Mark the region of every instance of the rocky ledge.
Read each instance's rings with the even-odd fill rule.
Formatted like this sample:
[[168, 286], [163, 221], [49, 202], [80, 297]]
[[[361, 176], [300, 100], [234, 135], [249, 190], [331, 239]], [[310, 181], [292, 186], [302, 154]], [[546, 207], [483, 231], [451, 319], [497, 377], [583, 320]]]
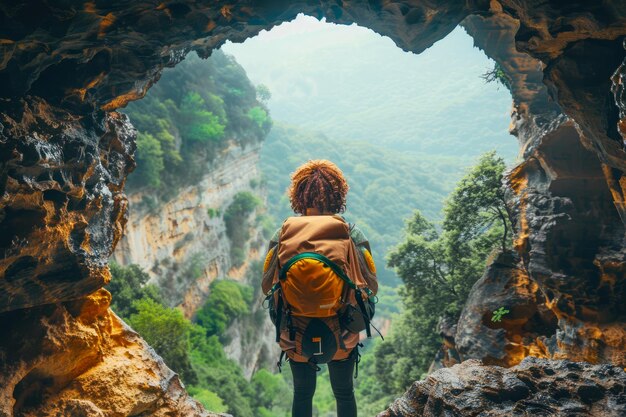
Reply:
[[479, 360], [469, 360], [455, 366], [438, 370], [422, 381], [415, 382], [408, 391], [377, 417], [488, 416], [587, 416], [620, 417], [626, 415], [626, 372], [621, 368], [610, 365], [595, 365], [564, 360], [550, 360], [527, 357], [518, 365], [509, 369], [496, 366], [483, 366]]
[[141, 338], [109, 309], [111, 297], [107, 290], [101, 289], [83, 299], [28, 309], [15, 310], [0, 316], [0, 326], [3, 330], [0, 345], [0, 411], [0, 417], [17, 416], [29, 417], [76, 416], [102, 417], [107, 416], [186, 416], [209, 417], [224, 416], [205, 411], [200, 404], [187, 395], [179, 378]]

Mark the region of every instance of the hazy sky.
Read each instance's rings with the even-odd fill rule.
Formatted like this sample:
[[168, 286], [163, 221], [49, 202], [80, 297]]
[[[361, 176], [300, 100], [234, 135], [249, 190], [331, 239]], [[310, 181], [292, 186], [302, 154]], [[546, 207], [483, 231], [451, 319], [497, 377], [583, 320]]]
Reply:
[[460, 27], [420, 55], [403, 52], [391, 40], [363, 27], [331, 24], [301, 14], [297, 19], [265, 31], [241, 44], [226, 43], [222, 49], [235, 57], [246, 70], [253, 83], [266, 85], [273, 95], [268, 104], [274, 120], [324, 132], [334, 139], [368, 141], [403, 150], [447, 153], [450, 146], [458, 150], [466, 146], [482, 151], [496, 148], [510, 161], [517, 152], [517, 142], [509, 133], [511, 98], [507, 89], [494, 83], [486, 84], [479, 76], [494, 66], [493, 62], [473, 45], [473, 39]]

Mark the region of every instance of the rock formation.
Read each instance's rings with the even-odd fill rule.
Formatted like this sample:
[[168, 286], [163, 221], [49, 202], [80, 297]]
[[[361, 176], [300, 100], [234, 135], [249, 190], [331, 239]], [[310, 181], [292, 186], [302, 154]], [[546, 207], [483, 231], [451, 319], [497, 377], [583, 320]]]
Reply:
[[3, 388], [0, 392], [0, 416], [54, 416], [165, 415], [216, 416], [203, 410], [200, 405], [186, 394], [178, 376], [170, 370], [145, 342], [109, 309], [110, 295], [106, 290], [101, 289], [86, 297], [77, 300], [12, 311], [1, 316], [0, 321], [4, 342], [0, 351], [0, 384]]
[[[243, 148], [234, 144], [222, 151], [220, 157], [198, 184], [184, 188], [174, 197], [151, 210], [139, 209], [142, 198], [142, 192], [128, 195], [132, 206], [124, 235], [112, 257], [122, 265], [137, 264], [151, 276], [151, 282], [161, 286], [174, 286], [168, 293], [168, 303], [172, 306], [180, 306], [187, 318], [191, 318], [206, 300], [209, 285], [214, 279], [229, 277], [242, 280], [247, 266], [236, 267], [230, 255], [230, 246], [223, 217], [219, 215], [210, 215], [209, 209], [223, 213], [237, 192], [252, 191], [250, 182], [259, 178], [260, 174], [257, 167], [260, 143]], [[258, 259], [265, 248], [261, 228], [256, 226], [248, 244], [248, 259]], [[201, 276], [190, 276], [184, 266], [192, 261], [197, 258]]]
[[[499, 276], [498, 283], [529, 281], [512, 292], [522, 305], [541, 302], [558, 319], [554, 334], [518, 325], [526, 333], [514, 335], [514, 323], [508, 323], [492, 342], [511, 346], [534, 334], [545, 336], [540, 350], [548, 357], [623, 364], [626, 331], [624, 327], [626, 186], [626, 102], [624, 98], [625, 70], [623, 40], [626, 33], [626, 3], [620, 0], [552, 2], [497, 0], [402, 2], [357, 1], [351, 2], [206, 2], [190, 0], [156, 3], [122, 1], [104, 2], [62, 2], [0, 3], [0, 251], [0, 321], [8, 330], [0, 342], [2, 415], [78, 414], [129, 415], [144, 409], [153, 414], [203, 415], [152, 351], [108, 311], [100, 288], [108, 281], [107, 260], [124, 230], [127, 202], [123, 194], [124, 178], [133, 169], [134, 132], [124, 116], [114, 110], [142, 97], [167, 66], [173, 66], [193, 49], [203, 57], [227, 40], [241, 41], [303, 12], [339, 23], [359, 23], [393, 39], [403, 49], [420, 53], [463, 21], [478, 45], [502, 65], [511, 81], [514, 104], [514, 129], [522, 145], [524, 162], [509, 174], [510, 206], [517, 232], [516, 247], [520, 261], [486, 275], [485, 281]], [[600, 398], [586, 405], [570, 400], [562, 403], [577, 413], [601, 413], [605, 406], [616, 410], [624, 388], [616, 369], [606, 366], [566, 365], [556, 361], [535, 366], [542, 368], [576, 366], [567, 373], [591, 379], [603, 370], [614, 369], [616, 385], [575, 389], [579, 398]], [[490, 382], [491, 375], [512, 375], [505, 371], [472, 363], [454, 369], [476, 368], [476, 381]], [[496, 359], [510, 365], [536, 349], [523, 345]], [[489, 387], [490, 406], [507, 397], [506, 384]], [[132, 381], [116, 380], [129, 360], [137, 370]], [[64, 350], [63, 335], [72, 338], [70, 367]], [[435, 400], [437, 392], [429, 389], [435, 413], [443, 414], [443, 403]], [[527, 386], [512, 394], [543, 399]], [[569, 387], [549, 395], [575, 397]], [[533, 308], [515, 313], [517, 320], [526, 320]], [[115, 388], [127, 386], [106, 399], [112, 380]], [[417, 384], [407, 396], [416, 398], [422, 385]], [[509, 372], [523, 372], [528, 360]], [[532, 378], [550, 379], [546, 371]], [[493, 410], [505, 410], [505, 400]]]
[[449, 368], [441, 369], [428, 376], [424, 381], [415, 382], [405, 396], [395, 401], [388, 410], [381, 413], [377, 417], [442, 416], [581, 416], [590, 415], [608, 417], [618, 417], [626, 414], [626, 374], [618, 367], [610, 365], [593, 365], [562, 360], [553, 361], [528, 357], [515, 367], [507, 369], [495, 366], [482, 366], [480, 361], [469, 360]]

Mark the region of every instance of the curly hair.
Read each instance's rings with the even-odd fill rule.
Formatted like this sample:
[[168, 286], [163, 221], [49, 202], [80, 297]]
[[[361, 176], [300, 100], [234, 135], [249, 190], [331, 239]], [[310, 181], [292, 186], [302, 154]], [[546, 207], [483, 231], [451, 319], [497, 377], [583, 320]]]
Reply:
[[296, 169], [291, 175], [291, 184], [288, 191], [292, 209], [297, 213], [302, 214], [306, 214], [306, 208], [316, 208], [322, 213], [340, 213], [345, 211], [346, 205], [346, 197], [349, 187], [341, 170], [333, 163], [327, 160], [311, 160]]

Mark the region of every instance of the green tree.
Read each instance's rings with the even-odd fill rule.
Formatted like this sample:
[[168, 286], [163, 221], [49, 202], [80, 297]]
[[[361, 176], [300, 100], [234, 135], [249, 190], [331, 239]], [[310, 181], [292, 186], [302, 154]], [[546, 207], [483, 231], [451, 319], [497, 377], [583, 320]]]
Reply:
[[262, 102], [267, 103], [271, 98], [271, 92], [269, 88], [266, 85], [262, 84], [258, 84], [256, 87], [257, 99]]
[[252, 388], [255, 394], [255, 403], [256, 407], [263, 408], [270, 410], [276, 406], [280, 406], [283, 408], [288, 408], [290, 404], [290, 391], [288, 386], [284, 379], [281, 375], [273, 374], [263, 368], [254, 374], [251, 381]]
[[266, 124], [269, 120], [268, 114], [267, 114], [266, 110], [259, 106], [256, 106], [251, 108], [248, 112], [248, 117], [257, 124], [258, 127], [262, 129]]
[[504, 253], [510, 244], [508, 240], [509, 220], [509, 214], [502, 185], [502, 179], [505, 168], [504, 160], [496, 156], [496, 152], [490, 152], [483, 155], [476, 166], [466, 175], [461, 179], [444, 208], [445, 218], [443, 226], [444, 230], [450, 234], [452, 238], [467, 242], [485, 234], [485, 230], [491, 229], [495, 223], [503, 230], [501, 237], [501, 249]]
[[161, 305], [166, 305], [158, 287], [153, 284], [146, 284], [149, 279], [148, 274], [143, 271], [138, 265], [132, 264], [126, 267], [121, 266], [114, 262], [110, 262], [110, 268], [112, 279], [106, 288], [113, 294], [111, 309], [117, 313], [122, 318], [126, 319], [138, 311], [133, 304], [137, 300], [146, 298], [152, 300]]
[[226, 228], [226, 232], [231, 241], [231, 258], [235, 266], [241, 265], [245, 259], [244, 247], [245, 243], [250, 237], [249, 229], [250, 227], [248, 216], [262, 203], [260, 199], [250, 192], [244, 191], [236, 194], [232, 202], [225, 211], [224, 216], [224, 220]]
[[183, 98], [180, 107], [180, 122], [179, 127], [183, 135], [183, 140], [191, 142], [205, 143], [211, 141], [216, 141], [222, 138], [225, 128], [225, 124], [221, 123], [220, 118], [206, 109], [206, 105], [204, 99], [196, 92], [189, 92]]
[[137, 167], [135, 176], [130, 178], [135, 178], [137, 182], [151, 187], [158, 188], [161, 182], [160, 175], [164, 168], [163, 152], [160, 143], [155, 137], [148, 133], [139, 133], [137, 137], [137, 149], [136, 153]]
[[133, 306], [138, 312], [131, 315], [128, 322], [155, 350], [163, 358], [167, 365], [180, 374], [185, 383], [194, 384], [197, 379], [190, 362], [189, 355], [192, 324], [185, 318], [180, 310], [165, 307], [151, 299], [145, 298], [135, 302]]
[[225, 405], [223, 400], [215, 393], [207, 389], [190, 386], [188, 392], [208, 410], [213, 412], [222, 413], [228, 411], [228, 407]]
[[462, 178], [444, 206], [444, 218], [441, 232], [417, 210], [407, 224], [405, 240], [389, 254], [388, 265], [394, 268], [405, 284], [401, 292], [405, 308], [400, 320], [395, 320], [389, 342], [377, 347], [376, 369], [382, 373], [381, 384], [386, 394], [399, 393], [427, 370], [441, 344], [437, 329], [440, 318], [447, 316], [454, 320], [458, 318], [471, 288], [483, 273], [486, 259], [493, 250], [507, 250], [510, 244], [507, 239], [508, 220], [501, 183], [505, 166], [503, 161], [493, 153], [487, 153], [481, 157], [477, 165]]
[[244, 286], [234, 281], [224, 280], [214, 280], [210, 286], [210, 293], [204, 305], [197, 313], [197, 321], [206, 331], [207, 335], [222, 335], [227, 325], [236, 318], [250, 311], [250, 306], [252, 302], [252, 288]]

